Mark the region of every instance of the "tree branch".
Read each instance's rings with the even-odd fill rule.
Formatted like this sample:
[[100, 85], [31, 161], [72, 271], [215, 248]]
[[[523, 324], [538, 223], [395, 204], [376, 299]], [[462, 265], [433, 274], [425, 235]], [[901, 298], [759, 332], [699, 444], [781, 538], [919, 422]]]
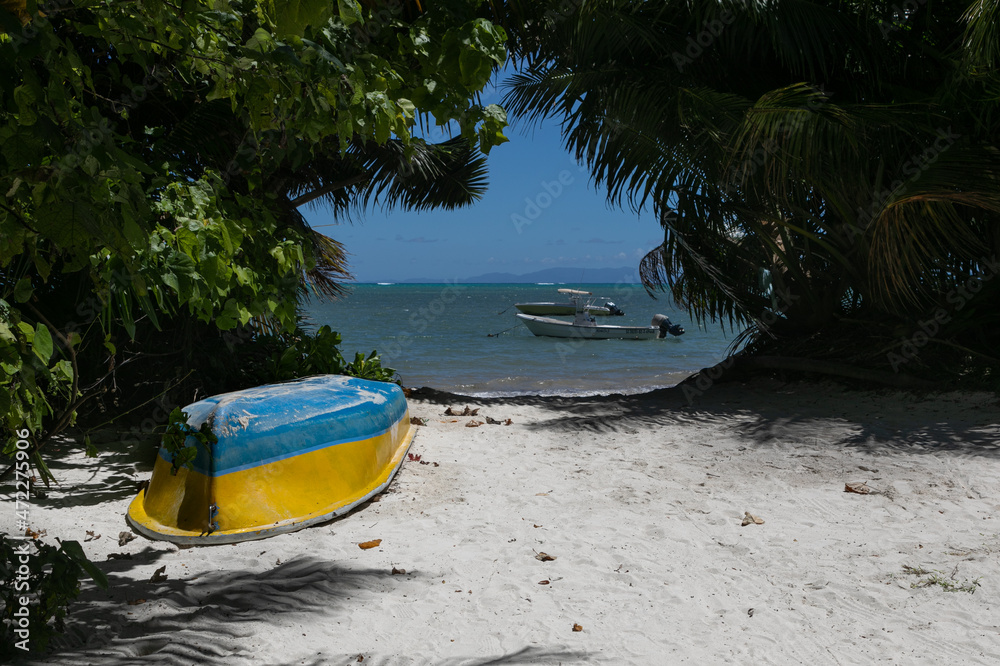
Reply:
[[371, 176], [366, 172], [356, 176], [324, 186], [295, 198], [291, 201], [291, 205], [296, 208], [329, 194], [337, 190], [362, 182]]

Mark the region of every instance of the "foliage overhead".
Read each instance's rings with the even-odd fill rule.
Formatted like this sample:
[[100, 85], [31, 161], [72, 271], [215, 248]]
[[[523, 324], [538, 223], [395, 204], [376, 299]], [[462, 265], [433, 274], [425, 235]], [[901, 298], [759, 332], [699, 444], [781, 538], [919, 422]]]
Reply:
[[[486, 186], [485, 154], [504, 141], [505, 110], [478, 102], [478, 94], [505, 59], [505, 32], [480, 16], [480, 0], [447, 0], [429, 5], [404, 0], [207, 0], [108, 2], [97, 0], [0, 0], [0, 437], [4, 455], [13, 456], [18, 431], [32, 443], [0, 477], [28, 466], [24, 454], [31, 453], [36, 480], [51, 479], [38, 448], [72, 422], [88, 399], [115, 417], [159, 401], [165, 413], [158, 423], [179, 467], [191, 456], [187, 442], [212, 436], [186, 427], [183, 414], [162, 399], [198, 370], [198, 383], [185, 385], [188, 398], [196, 390], [226, 390], [324, 371], [390, 381], [395, 375], [373, 353], [348, 362], [340, 355], [338, 335], [325, 326], [311, 336], [300, 329], [299, 303], [311, 293], [336, 294], [348, 274], [343, 246], [310, 228], [298, 210], [302, 205], [327, 205], [337, 217], [372, 206], [422, 208], [464, 206], [480, 198]], [[32, 648], [40, 651], [77, 593], [84, 572], [107, 584], [75, 541], [57, 548], [36, 542], [31, 558]], [[432, 123], [450, 128], [454, 139], [431, 145], [413, 132]], [[13, 546], [0, 534], [0, 578], [12, 578]], [[8, 638], [14, 607], [8, 594], [0, 632]]]
[[[664, 242], [641, 263], [646, 286], [665, 288], [696, 317], [755, 325], [755, 335], [803, 339], [853, 318], [858, 325], [893, 322], [907, 332], [883, 329], [887, 349], [900, 345], [918, 323], [944, 309], [948, 331], [932, 336], [935, 345], [957, 344], [974, 357], [991, 357], [997, 322], [996, 309], [982, 307], [1000, 293], [995, 277], [1000, 250], [1000, 77], [999, 2], [929, 3], [822, 0], [770, 2], [663, 0], [612, 0], [534, 3], [513, 0], [500, 18], [511, 33], [512, 56], [521, 69], [507, 84], [506, 109], [529, 122], [558, 119], [567, 147], [587, 165], [612, 202], [655, 213], [664, 230]], [[970, 279], [980, 294], [963, 312], [954, 293]], [[886, 347], [863, 351], [885, 357]]]
[[[300, 331], [297, 304], [310, 293], [336, 294], [347, 271], [343, 246], [309, 228], [298, 207], [325, 204], [338, 216], [369, 206], [422, 208], [467, 205], [480, 197], [486, 186], [484, 153], [504, 141], [505, 113], [499, 105], [479, 105], [477, 96], [506, 57], [504, 31], [480, 16], [479, 0], [454, 0], [426, 5], [420, 2], [224, 0], [101, 2], [94, 0], [4, 1], [0, 10], [0, 318], [0, 436], [25, 423], [37, 439], [71, 421], [80, 403], [115, 384], [124, 365], [163, 351], [149, 344], [166, 344], [168, 354], [193, 347], [196, 336], [254, 326], [289, 342], [313, 340]], [[417, 125], [432, 123], [453, 128], [454, 139], [434, 145], [413, 134]], [[348, 364], [337, 354], [339, 367], [386, 375], [377, 362]]]

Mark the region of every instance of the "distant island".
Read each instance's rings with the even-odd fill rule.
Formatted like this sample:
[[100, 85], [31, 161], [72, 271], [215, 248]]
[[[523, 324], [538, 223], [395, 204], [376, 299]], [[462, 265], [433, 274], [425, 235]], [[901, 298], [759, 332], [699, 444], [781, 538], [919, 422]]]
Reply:
[[[606, 268], [584, 268], [554, 267], [520, 275], [509, 273], [494, 272], [460, 279], [456, 282], [467, 284], [489, 284], [512, 283], [521, 284], [530, 283], [579, 284], [613, 284], [624, 283], [633, 284], [639, 282], [637, 271], [634, 267]], [[406, 284], [452, 282], [457, 280], [438, 278], [414, 278], [397, 282]]]

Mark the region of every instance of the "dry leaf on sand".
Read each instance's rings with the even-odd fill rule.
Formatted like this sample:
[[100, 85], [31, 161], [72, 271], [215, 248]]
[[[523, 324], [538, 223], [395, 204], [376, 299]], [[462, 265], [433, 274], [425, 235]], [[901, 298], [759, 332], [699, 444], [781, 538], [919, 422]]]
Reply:
[[765, 521], [762, 518], [755, 516], [748, 512], [746, 512], [742, 522], [742, 526], [746, 526], [751, 524], [755, 524], [759, 525], [764, 524]]
[[364, 550], [371, 549], [377, 547], [381, 544], [382, 540], [380, 539], [375, 539], [369, 541], [358, 543], [359, 547]]
[[465, 427], [478, 427], [484, 424], [483, 423], [482, 421], [471, 420], [471, 421], [467, 423]]
[[860, 494], [869, 494], [872, 492], [871, 488], [867, 486], [866, 482], [845, 483], [845, 492]]
[[574, 632], [580, 632], [584, 629], [583, 628], [582, 626], [578, 624], [574, 624], [572, 630]]
[[547, 561], [552, 561], [557, 558], [548, 554], [544, 552], [540, 552], [534, 557], [537, 559], [544, 562]]
[[167, 575], [165, 574], [166, 564], [157, 569], [154, 573], [149, 582], [156, 583], [161, 582], [167, 580]]

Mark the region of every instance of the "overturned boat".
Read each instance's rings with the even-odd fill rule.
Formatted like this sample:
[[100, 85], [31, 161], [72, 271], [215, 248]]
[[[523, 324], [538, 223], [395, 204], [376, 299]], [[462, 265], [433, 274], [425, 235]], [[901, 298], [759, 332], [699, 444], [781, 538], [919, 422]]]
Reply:
[[218, 441], [206, 447], [190, 436], [186, 443], [198, 445], [197, 454], [190, 468], [183, 466], [172, 475], [173, 456], [161, 446], [149, 485], [132, 501], [126, 518], [133, 528], [147, 537], [184, 544], [230, 543], [267, 537], [320, 523], [347, 512], [385, 489], [401, 465], [413, 436], [404, 394], [398, 385], [343, 376], [324, 375], [210, 397], [185, 407], [189, 425], [198, 428], [206, 422]]

